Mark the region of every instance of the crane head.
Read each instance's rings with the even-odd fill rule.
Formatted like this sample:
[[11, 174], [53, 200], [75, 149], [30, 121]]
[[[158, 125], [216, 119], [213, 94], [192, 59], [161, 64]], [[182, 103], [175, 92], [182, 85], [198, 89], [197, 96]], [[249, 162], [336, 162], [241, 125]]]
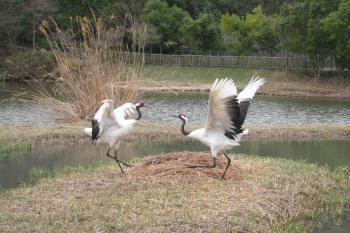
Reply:
[[180, 113], [177, 117], [182, 120], [186, 121], [186, 123], [188, 119], [185, 113]]
[[145, 106], [143, 102], [140, 102], [135, 104], [136, 108], [146, 107]]

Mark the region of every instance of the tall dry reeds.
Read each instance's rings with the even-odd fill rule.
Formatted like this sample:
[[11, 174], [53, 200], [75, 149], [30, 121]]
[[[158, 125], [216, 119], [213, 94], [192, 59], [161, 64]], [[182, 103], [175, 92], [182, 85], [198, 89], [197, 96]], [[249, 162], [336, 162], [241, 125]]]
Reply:
[[[59, 77], [55, 83], [52, 90], [49, 91], [41, 85], [36, 84], [35, 88], [37, 92], [35, 98], [44, 104], [54, 108], [56, 119], [67, 121], [73, 121], [79, 119], [86, 119], [90, 118], [100, 105], [102, 100], [111, 98], [116, 106], [122, 103], [135, 101], [139, 94], [132, 81], [140, 78], [141, 70], [143, 63], [143, 57], [142, 55], [145, 27], [136, 23], [132, 18], [126, 17], [124, 25], [113, 28], [106, 28], [101, 19], [92, 14], [91, 19], [80, 17], [76, 18], [76, 23], [68, 29], [64, 30], [52, 19], [48, 21], [43, 21], [40, 27], [40, 31], [45, 35], [50, 49], [43, 53], [52, 53]], [[134, 52], [139, 52], [136, 56]]]

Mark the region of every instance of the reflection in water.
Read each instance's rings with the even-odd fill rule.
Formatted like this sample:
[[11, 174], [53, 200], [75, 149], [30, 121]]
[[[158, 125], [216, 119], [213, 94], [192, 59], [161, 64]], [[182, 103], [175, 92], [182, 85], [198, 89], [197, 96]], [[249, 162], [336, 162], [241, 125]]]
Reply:
[[[105, 156], [106, 146], [101, 145], [97, 146], [93, 146], [89, 144], [81, 145], [57, 145], [51, 146], [41, 145], [37, 146], [30, 152], [13, 152], [8, 156], [0, 160], [0, 190], [12, 187], [18, 186], [20, 182], [24, 181], [29, 178], [29, 172], [34, 167], [44, 167], [50, 169], [58, 168], [66, 166], [90, 166], [94, 161], [101, 160], [107, 161], [110, 159]], [[264, 156], [269, 156], [299, 160], [305, 160], [309, 162], [325, 165], [326, 164], [332, 168], [339, 166], [343, 166], [350, 165], [350, 156], [347, 154], [350, 149], [350, 145], [349, 141], [338, 141], [323, 140], [319, 141], [246, 141], [242, 142], [241, 146], [233, 149], [232, 153], [253, 154]], [[120, 159], [127, 160], [136, 157], [151, 155], [176, 151], [208, 151], [209, 155], [209, 149], [199, 142], [187, 140], [175, 140], [170, 142], [160, 142], [129, 144], [130, 145], [122, 144], [118, 154]]]

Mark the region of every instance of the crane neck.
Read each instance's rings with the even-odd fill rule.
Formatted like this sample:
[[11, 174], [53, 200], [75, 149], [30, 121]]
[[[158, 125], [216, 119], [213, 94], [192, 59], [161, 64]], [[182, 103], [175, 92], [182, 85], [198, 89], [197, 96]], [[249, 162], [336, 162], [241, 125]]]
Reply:
[[136, 106], [136, 109], [138, 113], [138, 116], [136, 120], [140, 120], [142, 116], [142, 114], [140, 110], [140, 107], [142, 106]]
[[181, 127], [181, 131], [183, 135], [187, 136], [191, 133], [185, 130], [185, 126], [187, 122], [187, 121], [181, 118], [180, 118], [183, 122], [182, 126]]

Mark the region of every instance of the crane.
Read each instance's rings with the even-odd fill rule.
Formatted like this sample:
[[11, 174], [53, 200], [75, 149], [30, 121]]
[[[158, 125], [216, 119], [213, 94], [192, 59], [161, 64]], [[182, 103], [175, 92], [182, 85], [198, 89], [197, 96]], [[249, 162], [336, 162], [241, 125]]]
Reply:
[[[142, 115], [140, 109], [142, 107], [144, 107], [144, 103], [140, 102], [135, 104], [131, 103], [126, 103], [113, 110], [113, 100], [103, 100], [101, 106], [95, 114], [91, 122], [92, 126], [91, 128], [85, 128], [84, 132], [90, 136], [90, 140], [94, 143], [107, 143], [109, 146], [107, 151], [106, 156], [113, 159], [117, 162], [119, 167], [123, 174], [125, 174], [121, 165], [122, 164], [130, 168], [130, 165], [118, 159], [117, 155], [120, 142], [122, 137], [128, 134], [139, 120], [141, 119]], [[110, 155], [110, 150], [114, 147], [115, 151], [114, 156]], [[137, 112], [138, 116], [133, 120]]]
[[189, 132], [185, 130], [185, 126], [188, 120], [187, 116], [182, 113], [175, 116], [182, 120], [181, 130], [182, 134], [186, 136], [200, 141], [211, 149], [211, 156], [213, 159], [213, 165], [189, 165], [190, 168], [203, 167], [216, 168], [216, 155], [223, 153], [227, 159], [228, 163], [222, 176], [223, 180], [227, 171], [227, 170], [231, 163], [231, 160], [225, 151], [231, 149], [235, 146], [238, 146], [242, 136], [248, 134], [248, 130], [241, 127], [242, 126], [246, 117], [249, 105], [255, 93], [266, 81], [262, 78], [253, 76], [253, 77], [246, 87], [237, 95], [237, 89], [235, 83], [229, 78], [215, 80], [210, 89], [208, 105], [208, 112], [207, 121], [205, 127]]

